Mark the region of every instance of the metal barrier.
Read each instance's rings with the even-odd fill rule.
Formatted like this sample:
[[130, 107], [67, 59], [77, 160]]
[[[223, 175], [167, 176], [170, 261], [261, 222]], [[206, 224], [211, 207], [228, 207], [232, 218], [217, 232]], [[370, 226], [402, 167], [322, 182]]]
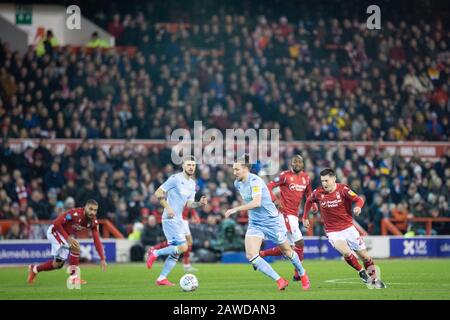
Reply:
[[390, 218], [386, 218], [382, 219], [381, 224], [381, 235], [389, 235], [389, 233], [400, 236], [404, 234], [395, 226], [395, 222], [410, 222], [425, 223], [426, 229], [426, 235], [431, 235], [432, 225], [434, 223], [442, 222], [446, 223], [450, 222], [450, 217], [439, 217], [435, 218], [429, 217], [417, 217], [415, 218], [409, 218], [405, 220], [402, 220]]

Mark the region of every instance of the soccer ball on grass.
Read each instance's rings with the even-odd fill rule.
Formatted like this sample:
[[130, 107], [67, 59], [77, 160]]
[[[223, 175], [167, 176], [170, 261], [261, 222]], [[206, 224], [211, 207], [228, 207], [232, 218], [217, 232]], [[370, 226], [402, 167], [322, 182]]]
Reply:
[[182, 290], [186, 292], [190, 292], [195, 291], [198, 287], [198, 280], [196, 276], [192, 274], [186, 274], [182, 276], [179, 283]]

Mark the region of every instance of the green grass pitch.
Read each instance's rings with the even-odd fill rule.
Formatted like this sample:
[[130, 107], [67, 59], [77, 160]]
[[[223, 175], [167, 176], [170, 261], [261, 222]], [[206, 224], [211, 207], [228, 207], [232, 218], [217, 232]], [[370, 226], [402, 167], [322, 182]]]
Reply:
[[[299, 283], [290, 281], [289, 287], [283, 292], [277, 291], [276, 285], [271, 279], [252, 269], [251, 264], [195, 264], [199, 270], [196, 274], [199, 280], [199, 289], [194, 292], [182, 292], [177, 282], [183, 273], [181, 264], [176, 266], [169, 278], [178, 285], [174, 287], [157, 287], [154, 283], [162, 267], [162, 263], [156, 263], [152, 270], [147, 270], [145, 264], [109, 264], [107, 272], [102, 272], [99, 265], [81, 265], [82, 278], [89, 282], [78, 290], [69, 290], [66, 286], [67, 275], [64, 270], [40, 273], [32, 285], [26, 284], [27, 267], [8, 267], [0, 268], [0, 300], [19, 299], [124, 299], [217, 300], [236, 299], [240, 300], [257, 299], [271, 300], [296, 299], [302, 300], [315, 299], [362, 299], [367, 300], [396, 299], [450, 299], [450, 259], [414, 259], [409, 260], [376, 260], [381, 270], [383, 280], [389, 288], [383, 290], [369, 289], [359, 280], [357, 273], [341, 260], [328, 261], [312, 260], [303, 262], [309, 274], [312, 286], [308, 292], [303, 292]], [[272, 264], [281, 276], [291, 280], [293, 268], [288, 261], [280, 261]]]

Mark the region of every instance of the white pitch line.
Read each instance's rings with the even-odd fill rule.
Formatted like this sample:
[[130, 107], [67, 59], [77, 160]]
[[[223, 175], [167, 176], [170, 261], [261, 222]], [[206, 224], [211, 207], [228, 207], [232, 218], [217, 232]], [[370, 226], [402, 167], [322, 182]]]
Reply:
[[[339, 279], [335, 279], [325, 280], [326, 283], [332, 283], [349, 284], [363, 284], [362, 281], [355, 280], [355, 278], [343, 278]], [[395, 283], [390, 282], [385, 284], [393, 285], [391, 284], [399, 285], [413, 285], [419, 283], [419, 282], [414, 283], [408, 282], [410, 283], [401, 282], [403, 283], [396, 283]], [[347, 281], [349, 280], [354, 280], [352, 281]]]

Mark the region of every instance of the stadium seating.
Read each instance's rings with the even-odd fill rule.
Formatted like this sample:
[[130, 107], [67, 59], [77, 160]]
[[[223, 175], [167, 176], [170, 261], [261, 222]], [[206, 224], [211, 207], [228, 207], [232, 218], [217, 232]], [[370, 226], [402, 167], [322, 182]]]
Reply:
[[[289, 1], [254, 20], [248, 10], [264, 11], [264, 6], [254, 9], [246, 0], [229, 8], [226, 4], [204, 4], [213, 15], [202, 15], [205, 9], [197, 2], [191, 16], [179, 8], [168, 9], [161, 1], [128, 13], [124, 7], [120, 16], [114, 13], [115, 1], [99, 1], [88, 6], [87, 15], [116, 36], [118, 47], [109, 49], [56, 47], [51, 52], [38, 57], [32, 47], [23, 57], [0, 41], [0, 134], [3, 139], [0, 146], [0, 219], [17, 221], [20, 225], [18, 233], [10, 233], [11, 238], [30, 238], [27, 226], [30, 222], [54, 218], [67, 206], [63, 203], [71, 197], [77, 207], [93, 194], [100, 204], [99, 219], [109, 219], [126, 237], [134, 222], [143, 220], [149, 215], [161, 216], [161, 210], [151, 193], [176, 169], [170, 164], [170, 150], [154, 148], [141, 150], [124, 146], [105, 151], [87, 139], [167, 139], [176, 127], [192, 129], [194, 120], [201, 120], [204, 126], [223, 130], [227, 128], [280, 128], [282, 141], [449, 141], [449, 34], [444, 32], [442, 21], [424, 18], [420, 21], [403, 21], [390, 12], [386, 13], [385, 29], [377, 33], [367, 30], [361, 20], [338, 19], [342, 14], [338, 5], [335, 12], [325, 12], [313, 4], [291, 11]], [[450, 186], [449, 149], [433, 161], [374, 151], [361, 156], [350, 145], [331, 149], [298, 149], [281, 153], [284, 169], [288, 168], [289, 157], [294, 151], [302, 154], [315, 187], [319, 186], [318, 173], [325, 166], [338, 167], [338, 178], [367, 199], [358, 223], [371, 234], [382, 234], [382, 220], [398, 214], [404, 218], [403, 233], [413, 229], [418, 233], [432, 232], [408, 218], [415, 217], [449, 217]], [[232, 173], [228, 167], [199, 166], [198, 183], [213, 201], [210, 206], [198, 210], [203, 224], [208, 214], [215, 214], [220, 224], [224, 211], [238, 198], [232, 187]], [[81, 139], [81, 144], [60, 154], [45, 139]], [[38, 145], [12, 149], [9, 139], [32, 139], [38, 139]], [[449, 223], [432, 230], [438, 234], [450, 233]], [[238, 217], [238, 224], [246, 225], [246, 214]], [[315, 234], [323, 233], [318, 223]]]

